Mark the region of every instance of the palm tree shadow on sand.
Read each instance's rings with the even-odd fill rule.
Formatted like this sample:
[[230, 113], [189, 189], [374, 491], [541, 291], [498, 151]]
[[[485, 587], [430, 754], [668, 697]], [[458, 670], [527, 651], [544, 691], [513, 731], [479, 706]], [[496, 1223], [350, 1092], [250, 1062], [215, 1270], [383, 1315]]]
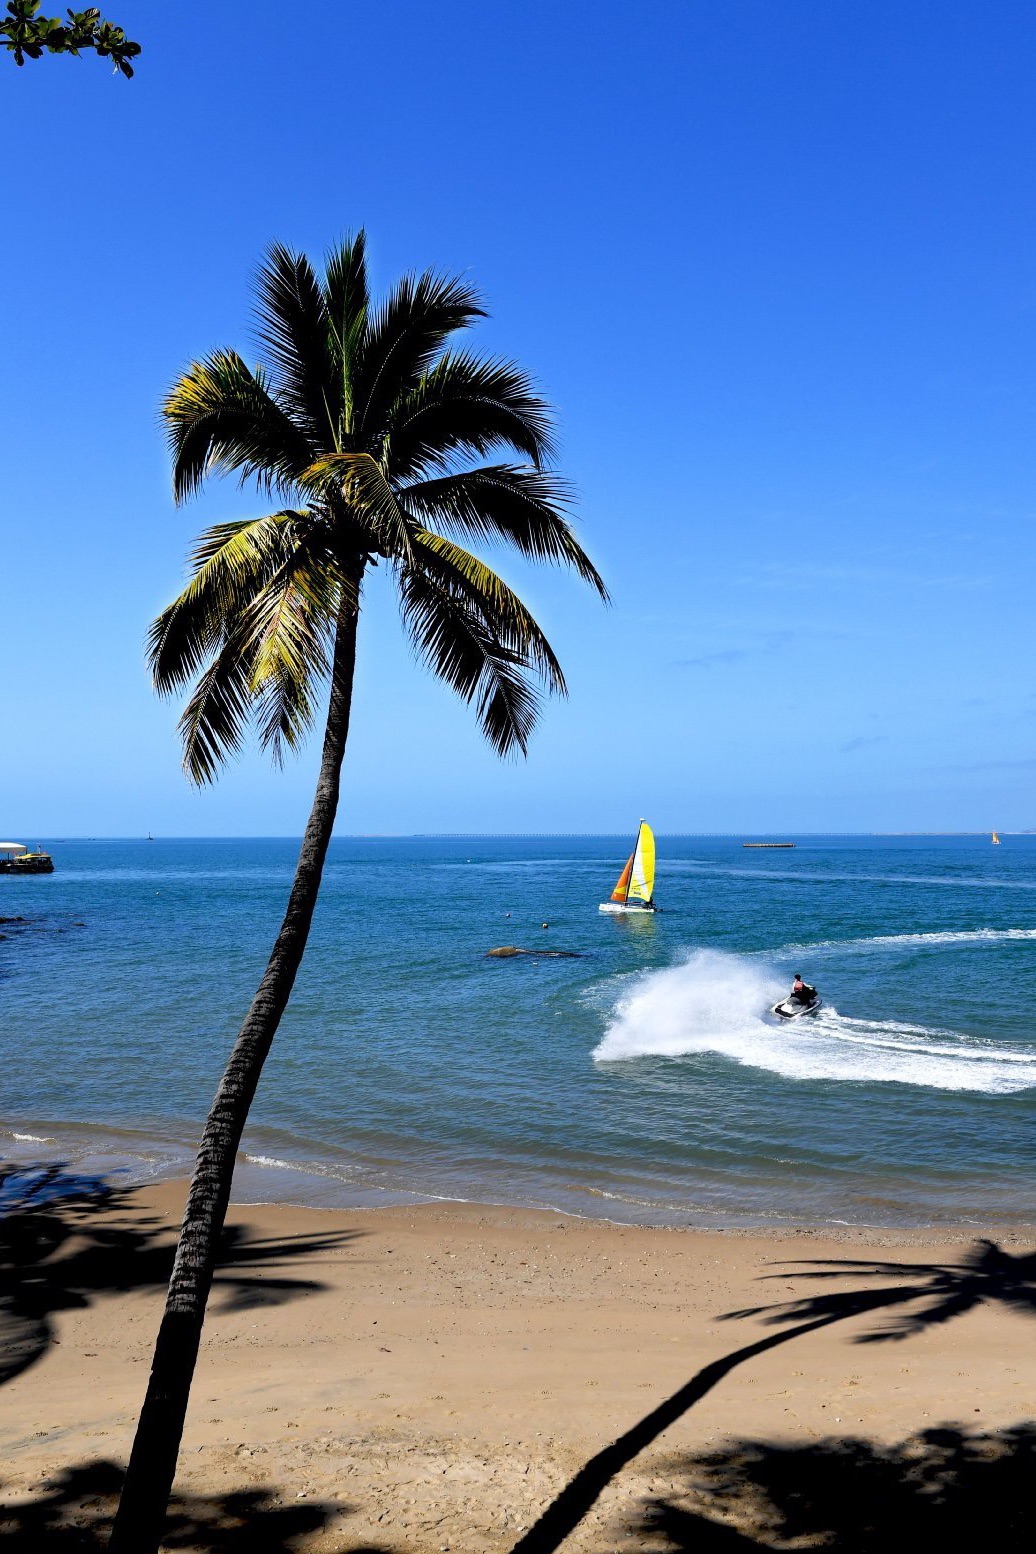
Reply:
[[888, 1320], [856, 1337], [855, 1342], [869, 1343], [905, 1339], [934, 1325], [943, 1324], [983, 1304], [996, 1304], [1036, 1316], [1036, 1253], [1010, 1254], [989, 1240], [973, 1243], [959, 1263], [924, 1264], [830, 1259], [794, 1262], [763, 1278], [784, 1278], [791, 1268], [801, 1280], [872, 1279], [883, 1282], [851, 1289], [828, 1289], [798, 1300], [745, 1308], [725, 1314], [720, 1320], [758, 1319], [781, 1330], [707, 1364], [665, 1400], [588, 1461], [565, 1486], [528, 1531], [513, 1546], [512, 1554], [552, 1554], [587, 1514], [608, 1484], [638, 1455], [737, 1367], [791, 1340], [855, 1317], [888, 1312]]
[[[10, 1381], [41, 1359], [54, 1340], [54, 1316], [63, 1310], [82, 1309], [107, 1296], [135, 1290], [164, 1290], [172, 1267], [175, 1226], [157, 1216], [144, 1214], [138, 1204], [138, 1188], [115, 1186], [107, 1179], [80, 1175], [59, 1162], [15, 1166], [0, 1162], [0, 1384]], [[299, 1256], [327, 1253], [357, 1237], [358, 1231], [260, 1239], [238, 1225], [224, 1232], [216, 1283], [224, 1298], [224, 1309], [245, 1310], [305, 1296], [324, 1288], [318, 1280], [294, 1277], [277, 1270]]]
[[802, 1446], [739, 1440], [721, 1452], [669, 1460], [664, 1467], [674, 1486], [666, 1497], [648, 1499], [630, 1530], [639, 1546], [663, 1554], [757, 1554], [763, 1550], [822, 1547], [850, 1554], [915, 1554], [921, 1550], [938, 1550], [942, 1554], [970, 1554], [984, 1546], [1001, 1554], [1027, 1554], [1036, 1544], [1036, 1500], [1032, 1489], [1036, 1465], [1036, 1424], [1029, 1422], [1001, 1432], [977, 1432], [947, 1427], [933, 1428], [890, 1445], [849, 1437], [831, 1437]]
[[[311, 1538], [354, 1507], [312, 1500], [280, 1502], [290, 1491], [259, 1486], [218, 1495], [174, 1494], [170, 1502], [163, 1549], [205, 1550], [207, 1554], [292, 1554], [301, 1539]], [[33, 1501], [0, 1506], [0, 1551], [4, 1554], [98, 1554], [107, 1547], [113, 1514], [123, 1482], [123, 1470], [114, 1463], [101, 1459], [61, 1470], [43, 1483]], [[392, 1554], [388, 1545], [335, 1544], [336, 1554]]]

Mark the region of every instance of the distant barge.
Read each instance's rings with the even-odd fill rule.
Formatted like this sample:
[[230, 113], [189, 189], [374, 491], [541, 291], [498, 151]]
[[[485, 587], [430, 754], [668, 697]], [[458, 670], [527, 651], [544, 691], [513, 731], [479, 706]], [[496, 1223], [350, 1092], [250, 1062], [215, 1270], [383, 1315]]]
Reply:
[[54, 864], [50, 855], [38, 849], [31, 853], [25, 845], [13, 843], [0, 843], [0, 873], [21, 875], [32, 874], [44, 874], [54, 872]]
[[778, 842], [762, 841], [760, 842], [746, 842], [742, 843], [742, 847], [748, 849], [792, 849], [797, 845], [792, 842]]

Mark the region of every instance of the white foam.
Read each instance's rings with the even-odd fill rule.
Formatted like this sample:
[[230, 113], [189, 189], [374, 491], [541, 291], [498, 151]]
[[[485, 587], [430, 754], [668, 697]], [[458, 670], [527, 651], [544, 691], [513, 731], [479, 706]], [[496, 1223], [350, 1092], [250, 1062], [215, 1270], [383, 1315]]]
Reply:
[[52, 1138], [14, 1131], [11, 1135], [15, 1141], [50, 1143], [56, 1141]]
[[356, 1175], [355, 1169], [345, 1166], [338, 1166], [314, 1160], [289, 1160], [278, 1157], [244, 1152], [244, 1159], [246, 1163], [268, 1169], [279, 1170], [312, 1177], [322, 1177], [336, 1182], [351, 1183]]
[[597, 1062], [620, 1061], [644, 1056], [685, 1057], [709, 1053], [793, 1079], [905, 1083], [937, 1089], [1002, 1094], [1036, 1088], [1036, 1048], [981, 1040], [955, 1032], [894, 1022], [845, 1018], [829, 1007], [816, 1017], [778, 1025], [765, 1011], [786, 992], [786, 982], [757, 959], [700, 949], [677, 966], [645, 974], [618, 1000], [604, 1036], [592, 1055]]
[[953, 930], [870, 936], [846, 940], [824, 940], [811, 943], [785, 946], [786, 951], [834, 949], [840, 950], [884, 946], [929, 946], [983, 944], [1018, 941], [1036, 941], [1036, 928], [1009, 928], [1002, 929]]

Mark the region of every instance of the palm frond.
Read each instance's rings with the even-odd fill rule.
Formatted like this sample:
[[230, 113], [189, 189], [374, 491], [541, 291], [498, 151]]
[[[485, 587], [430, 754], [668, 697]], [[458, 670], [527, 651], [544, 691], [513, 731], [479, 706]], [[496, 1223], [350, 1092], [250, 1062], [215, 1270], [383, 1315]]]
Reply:
[[241, 747], [252, 706], [251, 663], [243, 633], [235, 632], [229, 635], [210, 665], [201, 676], [179, 721], [183, 750], [183, 768], [188, 777], [199, 786], [213, 782], [221, 765]]
[[363, 368], [357, 391], [356, 436], [380, 439], [389, 408], [419, 383], [454, 332], [485, 316], [477, 291], [466, 281], [426, 271], [418, 276], [405, 276], [369, 321], [362, 344]]
[[252, 688], [258, 693], [267, 681], [283, 674], [304, 678], [308, 673], [320, 677], [327, 671], [327, 646], [339, 604], [339, 588], [326, 568], [312, 566], [308, 557], [298, 553], [290, 558], [266, 587], [251, 602], [240, 619], [252, 657]]
[[297, 751], [312, 727], [315, 716], [313, 693], [315, 682], [283, 674], [268, 678], [256, 698], [255, 717], [260, 748], [269, 752], [276, 767], [283, 767], [286, 750]]
[[147, 658], [155, 687], [162, 695], [183, 688], [232, 631], [235, 623], [307, 539], [310, 522], [306, 513], [285, 511], [254, 520], [239, 520], [210, 527], [199, 539], [191, 556], [193, 575], [181, 593], [153, 622], [148, 635]]
[[506, 540], [527, 557], [573, 568], [607, 602], [608, 594], [603, 580], [579, 543], [563, 509], [570, 500], [569, 487], [554, 474], [526, 466], [504, 464], [473, 469], [403, 487], [397, 493], [400, 505], [421, 523], [484, 541]]
[[362, 550], [374, 551], [385, 556], [408, 557], [412, 542], [411, 523], [399, 505], [394, 491], [376, 460], [368, 453], [344, 453], [324, 456], [314, 461], [302, 478], [307, 489], [347, 513], [350, 525], [355, 527], [355, 544]]
[[340, 422], [340, 403], [335, 393], [340, 377], [333, 349], [333, 334], [322, 287], [308, 259], [279, 244], [272, 244], [258, 273], [256, 319], [258, 340], [272, 369], [271, 380], [273, 395], [314, 446], [335, 446]]
[[315, 565], [303, 551], [292, 557], [271, 582], [253, 601], [240, 622], [251, 667], [250, 689], [256, 701], [260, 743], [281, 764], [285, 747], [295, 750], [312, 723], [314, 687], [328, 677], [335, 623], [346, 583], [327, 563]]
[[471, 609], [481, 621], [521, 663], [534, 667], [551, 694], [566, 695], [567, 689], [562, 668], [552, 647], [532, 614], [513, 590], [487, 564], [442, 536], [419, 529], [415, 536], [414, 566], [422, 571], [447, 595]]
[[273, 397], [261, 369], [253, 373], [235, 351], [221, 351], [195, 364], [173, 385], [162, 406], [173, 463], [174, 496], [178, 502], [195, 493], [207, 476], [238, 472], [243, 482], [254, 478], [261, 490], [293, 489], [299, 474], [312, 463], [316, 450]]
[[448, 471], [455, 456], [483, 457], [501, 447], [513, 448], [541, 468], [554, 456], [553, 409], [536, 391], [531, 378], [512, 362], [483, 358], [468, 352], [446, 353], [417, 385], [390, 406], [386, 414], [386, 460], [394, 479], [405, 480]]
[[328, 254], [325, 261], [325, 299], [338, 371], [342, 429], [346, 435], [352, 436], [355, 413], [354, 392], [361, 347], [366, 329], [370, 304], [366, 266], [366, 235], [362, 228], [354, 237], [348, 238]]
[[477, 718], [486, 737], [501, 757], [527, 750], [539, 709], [539, 698], [528, 677], [531, 643], [524, 650], [509, 645], [505, 638], [515, 630], [500, 629], [476, 589], [459, 585], [444, 557], [429, 561], [422, 551], [419, 558], [428, 564], [398, 568], [402, 620], [414, 647], [430, 668], [467, 702], [475, 704]]

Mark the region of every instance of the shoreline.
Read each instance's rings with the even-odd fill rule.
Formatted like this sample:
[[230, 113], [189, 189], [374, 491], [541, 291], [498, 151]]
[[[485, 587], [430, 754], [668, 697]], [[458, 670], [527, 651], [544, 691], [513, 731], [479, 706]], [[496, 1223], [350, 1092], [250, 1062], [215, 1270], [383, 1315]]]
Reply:
[[[291, 1546], [307, 1554], [334, 1554], [351, 1547], [503, 1554], [590, 1458], [711, 1368], [718, 1378], [609, 1480], [565, 1548], [601, 1554], [617, 1546], [658, 1549], [643, 1528], [646, 1512], [665, 1504], [712, 1520], [718, 1502], [701, 1486], [717, 1453], [796, 1451], [924, 1454], [935, 1430], [996, 1452], [1033, 1412], [1036, 1378], [1029, 1314], [1007, 1293], [1025, 1284], [1034, 1238], [1000, 1236], [999, 1263], [981, 1252], [974, 1233], [749, 1233], [631, 1227], [551, 1213], [468, 1204], [419, 1204], [354, 1211], [234, 1203], [229, 1215], [230, 1243], [214, 1287], [177, 1478], [178, 1505], [203, 1531], [183, 1548], [218, 1547], [211, 1520], [230, 1516], [233, 1496], [248, 1496], [256, 1517], [308, 1514]], [[52, 1493], [72, 1526], [88, 1528], [110, 1503], [113, 1467], [125, 1460], [144, 1384], [186, 1185], [182, 1180], [128, 1189], [92, 1223], [88, 1218], [32, 1272], [34, 1290], [53, 1289], [52, 1307], [32, 1333], [36, 1357], [0, 1388], [0, 1437], [7, 1466], [1, 1527]], [[749, 1500], [725, 1512], [719, 1526], [753, 1530]], [[974, 1285], [981, 1298], [948, 1308]], [[802, 1325], [827, 1311], [820, 1331]]]
[[[1036, 1217], [966, 1217], [948, 1213], [945, 1219], [856, 1219], [795, 1217], [790, 1211], [752, 1212], [625, 1200], [588, 1187], [579, 1195], [616, 1203], [614, 1209], [583, 1208], [570, 1201], [550, 1202], [545, 1196], [497, 1197], [491, 1190], [477, 1195], [424, 1188], [399, 1179], [390, 1182], [361, 1179], [366, 1162], [352, 1163], [350, 1173], [326, 1168], [322, 1163], [283, 1161], [243, 1149], [238, 1157], [231, 1203], [241, 1206], [286, 1207], [325, 1213], [373, 1213], [394, 1208], [452, 1206], [520, 1214], [543, 1214], [619, 1228], [782, 1238], [810, 1235], [836, 1240], [887, 1236], [889, 1244], [911, 1244], [916, 1237], [955, 1242], [983, 1236], [1019, 1241], [1036, 1234]], [[185, 1183], [193, 1167], [194, 1147], [182, 1141], [130, 1129], [110, 1129], [85, 1123], [34, 1123], [30, 1126], [55, 1129], [54, 1133], [36, 1133], [6, 1124], [0, 1130], [0, 1153], [17, 1172], [59, 1163], [85, 1176], [101, 1178], [134, 1191]], [[406, 1162], [381, 1163], [369, 1175], [406, 1177]], [[622, 1207], [640, 1211], [639, 1217], [622, 1217]], [[60, 1132], [69, 1134], [63, 1148]], [[131, 1138], [137, 1148], [125, 1147]]]

